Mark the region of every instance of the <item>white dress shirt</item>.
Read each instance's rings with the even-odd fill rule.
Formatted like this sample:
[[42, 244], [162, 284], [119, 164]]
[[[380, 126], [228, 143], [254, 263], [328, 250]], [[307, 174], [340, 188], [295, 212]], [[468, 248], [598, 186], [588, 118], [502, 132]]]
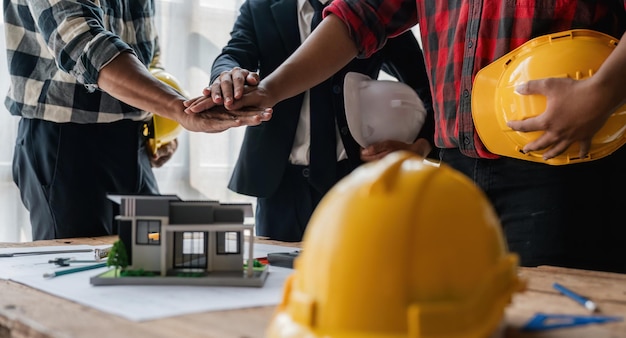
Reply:
[[[309, 165], [310, 131], [310, 100], [309, 91], [306, 91], [300, 113], [299, 120], [289, 160], [291, 164], [302, 165]], [[298, 0], [298, 22], [301, 40], [302, 43], [310, 33], [310, 27], [314, 12], [313, 8], [307, 0]], [[348, 158], [337, 127], [336, 130], [337, 148], [337, 161]], [[324, 4], [331, 0], [318, 0]]]

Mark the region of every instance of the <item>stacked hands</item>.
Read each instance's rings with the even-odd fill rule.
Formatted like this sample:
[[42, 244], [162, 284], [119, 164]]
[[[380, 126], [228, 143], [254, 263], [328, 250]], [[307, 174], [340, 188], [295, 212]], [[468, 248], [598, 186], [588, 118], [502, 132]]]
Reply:
[[[210, 117], [216, 119], [222, 119], [220, 125], [227, 129], [231, 127], [246, 125], [257, 125], [270, 119], [272, 114], [272, 108], [270, 108], [280, 100], [271, 96], [269, 90], [263, 86], [257, 73], [242, 68], [236, 67], [229, 71], [222, 72], [202, 93], [203, 95], [184, 102], [185, 112], [190, 115], [209, 112], [216, 113]], [[361, 159], [367, 162], [377, 160], [394, 151], [401, 150], [411, 151], [425, 157], [430, 153], [432, 147], [426, 139], [419, 139], [413, 144], [390, 140], [382, 141], [371, 145], [361, 150]]]
[[[191, 115], [208, 112], [219, 115], [212, 115], [212, 118], [223, 119], [224, 123], [228, 125], [225, 129], [238, 126], [247, 125], [253, 126], [269, 120], [272, 114], [272, 108], [267, 108], [273, 105], [263, 103], [257, 99], [244, 98], [244, 94], [249, 94], [258, 91], [259, 87], [260, 79], [257, 73], [236, 67], [230, 71], [223, 72], [216, 78], [214, 82], [204, 89], [201, 96], [184, 101], [185, 113]], [[245, 104], [250, 101], [256, 104]]]
[[[271, 119], [273, 109], [259, 104], [245, 106], [245, 101], [238, 102], [244, 94], [255, 90], [260, 81], [258, 74], [241, 69], [234, 69], [230, 72], [224, 72], [217, 78], [213, 84], [203, 90], [203, 95], [183, 102], [187, 116], [182, 118], [191, 120], [178, 122], [190, 131], [220, 132], [233, 127], [244, 126], [254, 126]], [[198, 118], [206, 119], [209, 126], [197, 121]], [[261, 102], [257, 100], [253, 102]]]

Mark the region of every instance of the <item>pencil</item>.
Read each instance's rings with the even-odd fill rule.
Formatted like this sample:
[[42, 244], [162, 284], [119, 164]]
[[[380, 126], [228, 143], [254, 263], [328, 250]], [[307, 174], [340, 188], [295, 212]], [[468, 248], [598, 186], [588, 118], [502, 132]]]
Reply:
[[597, 310], [597, 306], [594, 302], [587, 298], [583, 296], [578, 294], [571, 290], [558, 283], [553, 283], [553, 287], [564, 295], [582, 305], [589, 310], [593, 312]]
[[48, 273], [44, 273], [43, 277], [46, 278], [52, 278], [58, 276], [79, 272], [108, 266], [106, 262], [102, 262], [104, 263], [99, 263], [91, 265], [81, 266], [74, 268], [65, 269], [52, 272]]

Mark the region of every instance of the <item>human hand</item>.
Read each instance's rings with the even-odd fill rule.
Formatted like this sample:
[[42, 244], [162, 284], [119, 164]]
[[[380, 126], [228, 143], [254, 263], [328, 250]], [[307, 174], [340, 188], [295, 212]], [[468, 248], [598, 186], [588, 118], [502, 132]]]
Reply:
[[[242, 115], [247, 116], [252, 112], [264, 112], [269, 113], [271, 118], [272, 108], [267, 108], [272, 106], [277, 100], [271, 99], [267, 90], [263, 87], [262, 82], [257, 86], [244, 86], [243, 90], [244, 92], [243, 96], [239, 99], [234, 100], [229, 106], [223, 105], [224, 109], [220, 109], [218, 104], [214, 102], [209, 89], [205, 89], [202, 96], [191, 99], [184, 102], [185, 107], [184, 112], [188, 114], [194, 114], [205, 111], [221, 111], [238, 116]], [[270, 120], [268, 118], [262, 121]]]
[[233, 100], [239, 99], [243, 96], [245, 86], [255, 86], [259, 84], [260, 78], [257, 73], [239, 67], [235, 67], [229, 71], [223, 71], [203, 93], [205, 95], [210, 95], [215, 103], [224, 105], [228, 107], [232, 104]]
[[214, 133], [221, 132], [234, 127], [245, 126], [254, 126], [271, 119], [273, 110], [270, 108], [244, 108], [234, 111], [227, 110], [224, 106], [213, 104], [208, 105], [209, 109], [195, 113], [187, 114], [183, 114], [179, 118], [178, 122], [186, 129], [192, 131]]
[[249, 86], [255, 86], [259, 84], [260, 79], [258, 74], [235, 66], [232, 70], [222, 72], [208, 87], [203, 89], [202, 96], [185, 101], [185, 113], [195, 113], [209, 109], [217, 105], [223, 105], [229, 108], [235, 99], [240, 99]]
[[165, 163], [171, 159], [177, 149], [178, 145], [177, 139], [175, 139], [170, 142], [162, 145], [157, 149], [156, 154], [150, 154], [150, 161], [152, 168], [159, 168], [165, 164]]
[[613, 107], [608, 106], [602, 92], [594, 88], [591, 79], [575, 80], [568, 78], [548, 78], [539, 80], [533, 80], [518, 86], [516, 92], [523, 95], [530, 95], [534, 94], [547, 96], [547, 103], [545, 111], [540, 115], [523, 120], [507, 122], [507, 126], [516, 131], [524, 132], [543, 131], [542, 135], [535, 140], [525, 145], [523, 149], [524, 153], [546, 149], [542, 158], [546, 160], [556, 157], [568, 149], [573, 143], [578, 142], [580, 149], [579, 154], [581, 158], [586, 157], [590, 150], [592, 137], [604, 124], [612, 112]]
[[408, 144], [400, 141], [390, 140], [386, 140], [372, 144], [361, 150], [361, 158], [364, 162], [368, 162], [378, 160], [384, 157], [391, 152], [402, 150], [410, 151], [420, 156], [425, 157], [429, 154], [432, 149], [432, 147], [428, 141], [424, 138], [420, 138], [412, 144]]

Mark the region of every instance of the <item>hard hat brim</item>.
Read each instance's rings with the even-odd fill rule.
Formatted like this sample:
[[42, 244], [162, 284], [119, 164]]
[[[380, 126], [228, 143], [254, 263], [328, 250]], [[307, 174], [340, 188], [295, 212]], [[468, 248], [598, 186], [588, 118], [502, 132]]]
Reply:
[[372, 79], [363, 74], [355, 72], [348, 72], [344, 79], [344, 105], [346, 118], [349, 130], [353, 138], [361, 147], [366, 148], [370, 144], [363, 134], [362, 125], [362, 119], [361, 114], [362, 108], [360, 104], [360, 92], [359, 87], [362, 82], [370, 80]]

